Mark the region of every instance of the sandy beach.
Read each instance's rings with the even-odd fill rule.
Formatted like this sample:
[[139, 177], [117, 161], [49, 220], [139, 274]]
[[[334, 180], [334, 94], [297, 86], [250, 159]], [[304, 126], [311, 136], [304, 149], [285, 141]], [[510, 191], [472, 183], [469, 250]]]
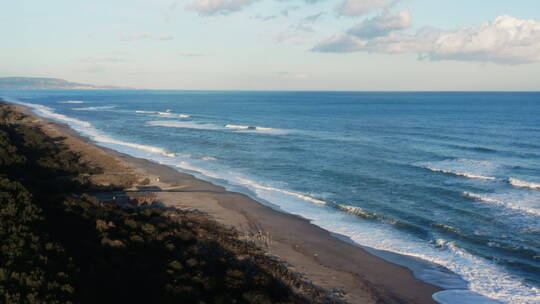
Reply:
[[95, 145], [88, 139], [81, 136], [66, 125], [36, 116], [24, 107], [15, 106], [21, 111], [34, 116], [34, 122], [51, 135], [65, 137], [65, 143], [72, 149], [80, 153], [84, 161], [97, 164], [106, 169], [102, 174], [92, 177], [96, 183], [107, 184], [120, 184], [124, 181], [131, 180], [138, 181], [149, 179], [149, 185], [158, 187], [162, 190], [156, 192], [156, 198], [165, 206], [183, 209], [193, 209], [206, 213], [223, 225], [235, 228], [248, 237], [255, 239], [268, 253], [284, 261], [295, 271], [303, 274], [306, 279], [323, 288], [334, 292], [350, 303], [435, 303], [431, 296], [442, 289], [419, 280], [415, 278], [409, 269], [386, 261], [365, 251], [359, 247], [336, 238], [326, 231], [297, 216], [283, 213], [273, 209], [243, 194], [228, 191], [223, 188], [168, 167], [143, 159], [137, 158]]

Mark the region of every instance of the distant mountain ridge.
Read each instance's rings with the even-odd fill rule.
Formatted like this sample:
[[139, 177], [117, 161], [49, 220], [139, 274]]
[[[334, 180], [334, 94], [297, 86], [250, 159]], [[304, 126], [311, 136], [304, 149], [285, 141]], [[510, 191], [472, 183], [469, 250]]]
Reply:
[[0, 89], [49, 89], [72, 90], [96, 90], [129, 89], [129, 88], [118, 87], [112, 86], [102, 86], [87, 84], [76, 83], [67, 81], [62, 79], [54, 78], [28, 77], [0, 77]]

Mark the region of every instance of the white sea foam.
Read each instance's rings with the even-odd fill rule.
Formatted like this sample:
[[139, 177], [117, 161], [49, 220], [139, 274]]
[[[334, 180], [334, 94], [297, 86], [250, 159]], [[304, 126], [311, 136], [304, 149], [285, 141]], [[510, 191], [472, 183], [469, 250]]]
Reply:
[[434, 172], [438, 172], [472, 179], [486, 180], [495, 181], [499, 179], [490, 175], [496, 170], [498, 166], [488, 161], [482, 161], [460, 158], [458, 159], [450, 159], [437, 162], [429, 162], [417, 163], [416, 165], [427, 169]]
[[65, 101], [61, 101], [58, 103], [73, 104], [83, 104], [84, 102], [85, 101], [77, 100], [69, 100]]
[[191, 117], [190, 115], [186, 114], [179, 114], [168, 112], [157, 112], [158, 115], [169, 118], [187, 118]]
[[187, 170], [201, 173], [206, 176], [211, 178], [218, 179], [222, 179], [222, 177], [221, 176], [210, 171], [199, 167], [197, 167], [188, 162], [183, 161], [174, 165], [178, 168]]
[[184, 121], [149, 121], [146, 125], [153, 126], [171, 127], [178, 128], [198, 129], [205, 130], [223, 130], [223, 128], [217, 125], [212, 124], [208, 123], [182, 122]]
[[177, 155], [162, 148], [134, 143], [118, 140], [98, 133], [88, 132], [88, 133], [92, 134], [92, 137], [95, 141], [102, 143], [106, 143], [116, 145], [133, 148], [153, 153], [162, 155], [173, 158]]
[[65, 115], [56, 113], [52, 108], [45, 106], [37, 104], [26, 103], [22, 102], [16, 102], [18, 103], [31, 108], [35, 110], [38, 113], [46, 117], [51, 118], [62, 121], [68, 123], [74, 124], [78, 126], [87, 127], [92, 127], [92, 125], [88, 122], [76, 119], [76, 118], [69, 117]]
[[[306, 194], [263, 184], [229, 172], [218, 172], [197, 167], [184, 162], [177, 167], [197, 172], [209, 177], [220, 180], [226, 180], [230, 183], [241, 185], [255, 192], [258, 198], [275, 204], [286, 212], [299, 215], [308, 219], [314, 224], [332, 232], [347, 236], [359, 244], [373, 248], [411, 256], [426, 260], [443, 266], [459, 275], [469, 283], [469, 291], [465, 290], [452, 294], [441, 294], [436, 298], [441, 299], [441, 303], [466, 303], [471, 299], [481, 299], [485, 302], [476, 303], [498, 303], [477, 294], [506, 303], [526, 304], [540, 303], [540, 289], [525, 284], [515, 277], [508, 275], [505, 270], [491, 261], [472, 255], [461, 249], [454, 243], [440, 239], [434, 244], [428, 244], [423, 240], [394, 228], [386, 223], [378, 221], [362, 221], [356, 216], [350, 215], [366, 212], [359, 207], [343, 205], [325, 201]], [[439, 277], [432, 273], [433, 269], [427, 269], [425, 274], [421, 269], [419, 278]], [[450, 278], [449, 284], [455, 279]], [[327, 208], [331, 206], [339, 208]]]
[[288, 130], [271, 128], [267, 127], [254, 126], [240, 125], [227, 124], [226, 123], [225, 128], [230, 129], [241, 131], [249, 131], [265, 133], [282, 134], [288, 133], [289, 131]]
[[[514, 197], [507, 199], [503, 200], [490, 196], [486, 195], [482, 195], [469, 192], [463, 192], [464, 196], [480, 201], [488, 203], [496, 204], [507, 208], [523, 212], [534, 215], [540, 216], [540, 209], [535, 208], [532, 206], [526, 206], [524, 201]], [[520, 201], [520, 203], [516, 202]]]
[[95, 107], [89, 107], [75, 108], [71, 108], [71, 110], [82, 111], [92, 111], [107, 110], [112, 109], [117, 107], [115, 106], [97, 106]]
[[254, 129], [257, 127], [250, 126], [236, 125], [229, 124], [225, 125], [226, 128], [240, 130]]
[[516, 187], [533, 189], [534, 190], [540, 190], [540, 184], [538, 183], [528, 182], [513, 178], [509, 178], [508, 181], [512, 186]]
[[[461, 249], [453, 243], [442, 240], [437, 241], [436, 246], [429, 244], [413, 235], [404, 233], [378, 221], [359, 221], [358, 217], [350, 215], [334, 208], [327, 208], [329, 203], [307, 194], [271, 186], [242, 177], [235, 176], [232, 172], [217, 172], [194, 166], [188, 162], [182, 162], [176, 167], [199, 172], [208, 177], [228, 180], [253, 190], [259, 198], [276, 204], [287, 212], [308, 218], [312, 223], [330, 231], [347, 236], [357, 243], [374, 248], [417, 257], [442, 265], [460, 275], [470, 283], [470, 290], [483, 295], [494, 298], [506, 303], [540, 303], [540, 289], [528, 286], [515, 277], [511, 276], [503, 269], [494, 263], [479, 257], [474, 256]], [[118, 141], [104, 136], [98, 133], [92, 136], [98, 141], [102, 140], [116, 145], [145, 150], [140, 145]], [[465, 303], [471, 296], [465, 292], [464, 294], [452, 294], [451, 301], [442, 303]], [[90, 124], [88, 127], [69, 120], [79, 129], [94, 130]], [[150, 148], [153, 153], [163, 154], [161, 150], [155, 150], [150, 146], [144, 146]], [[352, 208], [350, 213], [359, 211], [353, 210], [353, 206], [343, 206]], [[167, 163], [173, 162], [178, 159], [171, 159]]]
[[163, 117], [170, 118], [189, 118], [192, 116], [188, 114], [182, 114], [172, 113], [170, 109], [169, 109], [165, 111], [151, 111], [141, 110], [137, 110], [134, 112], [141, 114], [156, 114]]
[[[172, 121], [168, 120], [166, 121], [151, 121], [147, 122], [147, 125], [152, 126], [170, 127], [177, 128], [197, 129], [202, 130], [233, 130], [241, 132], [252, 132], [266, 134], [285, 134], [289, 132], [288, 130], [270, 128], [262, 127], [251, 126], [233, 125], [228, 124], [222, 127], [222, 126], [211, 123], [199, 123], [188, 121]], [[165, 115], [169, 115], [169, 113], [161, 112]], [[171, 115], [177, 115], [176, 113]]]
[[170, 157], [175, 157], [175, 154], [162, 148], [146, 145], [139, 144], [118, 140], [105, 135], [95, 128], [88, 122], [57, 113], [51, 108], [43, 105], [19, 102], [18, 103], [29, 107], [35, 110], [39, 114], [43, 116], [68, 123], [76, 130], [91, 137], [95, 141], [99, 143], [104, 143], [116, 145], [133, 148]]
[[497, 178], [493, 177], [480, 175], [464, 172], [457, 172], [449, 170], [440, 169], [436, 168], [426, 168], [434, 172], [440, 172], [442, 173], [455, 175], [472, 179], [491, 180], [497, 180]]
[[313, 203], [320, 205], [328, 205], [328, 203], [322, 200], [317, 199], [302, 193], [272, 187], [266, 186], [259, 184], [247, 179], [238, 177], [237, 180], [246, 185], [257, 189], [261, 189], [266, 190], [282, 193], [288, 195]]

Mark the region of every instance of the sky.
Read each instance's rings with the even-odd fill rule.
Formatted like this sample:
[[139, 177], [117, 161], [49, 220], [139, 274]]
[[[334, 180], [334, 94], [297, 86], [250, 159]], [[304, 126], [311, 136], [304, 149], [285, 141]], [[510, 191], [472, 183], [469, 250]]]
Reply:
[[0, 1], [0, 76], [53, 77], [75, 82], [149, 89], [214, 90], [323, 90], [380, 91], [540, 91], [540, 1], [536, 0], [127, 0], [47, 0]]

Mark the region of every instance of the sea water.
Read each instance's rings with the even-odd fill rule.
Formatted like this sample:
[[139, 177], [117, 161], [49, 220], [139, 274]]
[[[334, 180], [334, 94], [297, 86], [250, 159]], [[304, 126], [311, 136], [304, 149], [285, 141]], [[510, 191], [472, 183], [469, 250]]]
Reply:
[[540, 303], [540, 93], [434, 93], [303, 92], [169, 91], [0, 91], [0, 98], [32, 107], [37, 114], [64, 122], [103, 146], [161, 163], [246, 194], [276, 209], [301, 216], [315, 224], [386, 259], [411, 268], [416, 277], [448, 289], [433, 296], [440, 303]]

